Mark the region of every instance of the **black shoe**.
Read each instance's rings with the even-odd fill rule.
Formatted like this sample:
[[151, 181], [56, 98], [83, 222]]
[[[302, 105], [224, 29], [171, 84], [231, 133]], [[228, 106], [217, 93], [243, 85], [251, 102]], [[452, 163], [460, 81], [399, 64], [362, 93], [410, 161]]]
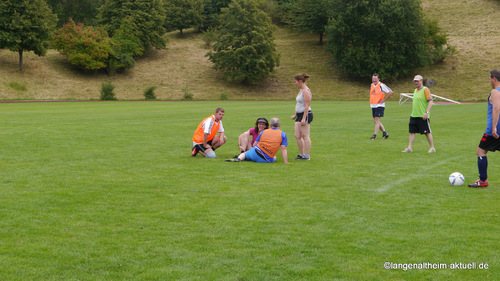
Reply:
[[196, 148], [197, 147], [193, 147], [192, 151], [191, 156], [194, 157], [198, 154], [198, 152]]
[[383, 139], [387, 139], [389, 136], [390, 135], [386, 132], [383, 132]]
[[376, 135], [375, 134], [369, 139], [371, 140], [375, 140], [376, 139]]
[[237, 158], [240, 156], [238, 155], [242, 155], [240, 154], [245, 152], [243, 151], [240, 152], [240, 153], [233, 156], [233, 158]]
[[231, 159], [226, 159], [225, 162], [240, 162], [242, 161], [238, 158], [234, 159], [235, 158]]
[[293, 159], [295, 160], [305, 160], [307, 159], [299, 154], [298, 156]]

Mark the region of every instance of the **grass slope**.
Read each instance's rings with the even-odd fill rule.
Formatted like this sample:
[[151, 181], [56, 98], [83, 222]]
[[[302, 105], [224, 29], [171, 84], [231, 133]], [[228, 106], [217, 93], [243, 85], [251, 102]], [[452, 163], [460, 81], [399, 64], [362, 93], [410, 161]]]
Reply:
[[[46, 56], [40, 58], [31, 53], [27, 53], [25, 59], [25, 70], [20, 74], [17, 67], [18, 54], [5, 50], [0, 50], [0, 99], [98, 99], [101, 82], [110, 81], [115, 84], [118, 99], [143, 99], [143, 91], [150, 86], [157, 86], [156, 94], [160, 99], [180, 100], [186, 95], [193, 95], [194, 99], [218, 99], [223, 95], [231, 99], [247, 99], [290, 100], [294, 98], [296, 93], [292, 79], [295, 74], [307, 71], [311, 76], [310, 85], [316, 99], [343, 100], [365, 100], [369, 82], [351, 81], [342, 76], [328, 63], [331, 58], [322, 46], [317, 45], [318, 37], [310, 34], [299, 34], [280, 27], [276, 33], [277, 49], [281, 56], [281, 66], [277, 68], [273, 77], [255, 86], [245, 86], [224, 81], [220, 74], [213, 70], [205, 55], [209, 51], [205, 47], [200, 35], [189, 30], [184, 38], [179, 38], [177, 32], [168, 34], [169, 39], [168, 50], [154, 51], [146, 57], [138, 59], [134, 68], [124, 73], [109, 77], [101, 73], [82, 73], [67, 63], [66, 59], [54, 50], [50, 50]], [[500, 38], [495, 31], [499, 29], [500, 25], [495, 12], [500, 9], [500, 3], [494, 0], [455, 1], [442, 0], [422, 0], [422, 6], [428, 18], [438, 20], [442, 30], [448, 34], [450, 44], [456, 47], [458, 54], [442, 63], [416, 70], [425, 77], [436, 79], [437, 85], [432, 88], [434, 94], [460, 100], [485, 100], [489, 91], [488, 71], [499, 67], [500, 53], [495, 51], [500, 42]], [[412, 76], [401, 78], [395, 81], [386, 81], [396, 94], [392, 99], [397, 99], [399, 93], [413, 92]]]
[[[298, 154], [291, 121], [294, 102], [225, 102], [94, 102], [3, 104], [0, 115], [0, 236], [0, 280], [384, 280], [500, 280], [498, 248], [500, 184], [498, 155], [492, 154], [489, 164], [491, 186], [485, 189], [448, 186], [447, 179], [450, 172], [461, 171], [470, 183], [477, 178], [475, 147], [484, 128], [484, 104], [436, 105], [431, 114], [437, 154], [426, 154], [428, 147], [424, 137], [418, 135], [413, 154], [400, 153], [408, 142], [407, 125], [410, 107], [389, 102], [384, 123], [390, 134], [390, 139], [369, 141], [373, 126], [367, 102], [317, 102], [313, 104], [315, 116], [311, 131], [313, 146], [312, 161], [294, 161], [292, 165], [283, 165], [280, 154], [276, 164], [227, 163], [222, 160], [237, 153], [237, 136], [250, 127], [256, 116], [279, 116], [283, 122], [282, 129], [289, 135], [289, 156]], [[209, 159], [189, 157], [191, 135], [199, 121], [210, 114], [216, 106], [225, 106], [224, 126], [229, 139], [228, 144], [216, 151], [218, 158]], [[489, 263], [489, 270], [440, 269], [414, 270], [384, 270], [384, 262], [403, 263]]]

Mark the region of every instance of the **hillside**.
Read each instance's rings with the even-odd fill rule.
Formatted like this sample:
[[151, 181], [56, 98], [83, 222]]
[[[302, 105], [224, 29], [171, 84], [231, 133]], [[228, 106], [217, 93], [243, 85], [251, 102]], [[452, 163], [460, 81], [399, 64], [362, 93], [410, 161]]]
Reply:
[[[118, 99], [143, 99], [143, 91], [150, 86], [157, 86], [155, 93], [162, 100], [180, 100], [186, 95], [192, 95], [194, 99], [218, 99], [223, 95], [231, 99], [262, 99], [285, 100], [294, 99], [296, 92], [292, 77], [297, 73], [306, 72], [311, 76], [309, 84], [315, 99], [352, 100], [366, 99], [366, 93], [370, 81], [351, 81], [342, 76], [329, 64], [330, 56], [323, 47], [317, 44], [318, 37], [308, 34], [298, 34], [280, 26], [276, 33], [276, 44], [281, 57], [281, 64], [272, 78], [254, 86], [246, 86], [226, 82], [219, 73], [212, 69], [205, 55], [208, 51], [200, 35], [192, 31], [185, 32], [184, 38], [179, 38], [177, 32], [167, 34], [170, 40], [167, 50], [154, 50], [146, 57], [137, 59], [135, 67], [121, 74], [111, 76], [101, 73], [83, 73], [74, 69], [57, 51], [51, 49], [45, 57], [38, 57], [32, 53], [26, 53], [23, 73], [18, 71], [18, 54], [7, 50], [0, 50], [0, 99], [35, 99], [39, 100], [74, 99], [98, 99], [101, 83], [105, 81], [112, 82], [116, 87], [115, 91]], [[500, 40], [496, 30], [500, 30], [500, 24], [496, 11], [500, 10], [500, 2], [495, 0], [477, 0], [463, 1], [441, 0], [423, 0], [423, 9], [429, 18], [438, 20], [442, 30], [448, 34], [449, 43], [457, 48], [457, 54], [442, 63], [421, 69], [416, 72], [427, 78], [436, 79], [437, 85], [430, 89], [435, 94], [459, 100], [485, 100], [490, 89], [487, 78], [489, 69], [500, 68], [500, 54], [498, 47]], [[391, 99], [396, 100], [401, 92], [411, 92], [413, 89], [412, 76], [392, 81], [385, 81], [397, 94]]]

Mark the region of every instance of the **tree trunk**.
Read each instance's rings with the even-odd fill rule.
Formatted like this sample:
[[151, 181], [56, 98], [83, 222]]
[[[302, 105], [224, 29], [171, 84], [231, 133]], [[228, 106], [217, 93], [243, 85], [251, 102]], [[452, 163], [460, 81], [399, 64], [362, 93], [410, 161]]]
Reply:
[[19, 50], [19, 70], [22, 71], [23, 69], [23, 50], [21, 50], [23, 49]]

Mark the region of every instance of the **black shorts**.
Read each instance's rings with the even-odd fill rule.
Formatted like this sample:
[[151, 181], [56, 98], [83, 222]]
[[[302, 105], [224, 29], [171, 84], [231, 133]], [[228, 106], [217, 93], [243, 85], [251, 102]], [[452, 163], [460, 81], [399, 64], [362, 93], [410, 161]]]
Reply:
[[[306, 117], [306, 123], [310, 124], [313, 120], [313, 115], [312, 111], [309, 111]], [[295, 122], [301, 122], [304, 114], [303, 112], [301, 113], [296, 113], [296, 117]]]
[[425, 120], [421, 117], [410, 117], [409, 126], [409, 133], [416, 133], [425, 134], [432, 133], [430, 127], [430, 120], [429, 118]]
[[373, 118], [378, 117], [384, 117], [384, 115], [385, 107], [379, 107], [375, 108], [372, 108], [372, 116]]
[[479, 144], [479, 148], [480, 148], [486, 151], [490, 151], [493, 152], [498, 150], [499, 152], [500, 150], [500, 139], [497, 139], [492, 136], [486, 135], [488, 134], [484, 134]]
[[[206, 149], [203, 145], [203, 143], [199, 144], [194, 145], [193, 149], [194, 148], [196, 148], [197, 153], [198, 152], [202, 152], [204, 153], [207, 148]], [[206, 143], [211, 146], [210, 147], [212, 146], [212, 140], [211, 140]]]

